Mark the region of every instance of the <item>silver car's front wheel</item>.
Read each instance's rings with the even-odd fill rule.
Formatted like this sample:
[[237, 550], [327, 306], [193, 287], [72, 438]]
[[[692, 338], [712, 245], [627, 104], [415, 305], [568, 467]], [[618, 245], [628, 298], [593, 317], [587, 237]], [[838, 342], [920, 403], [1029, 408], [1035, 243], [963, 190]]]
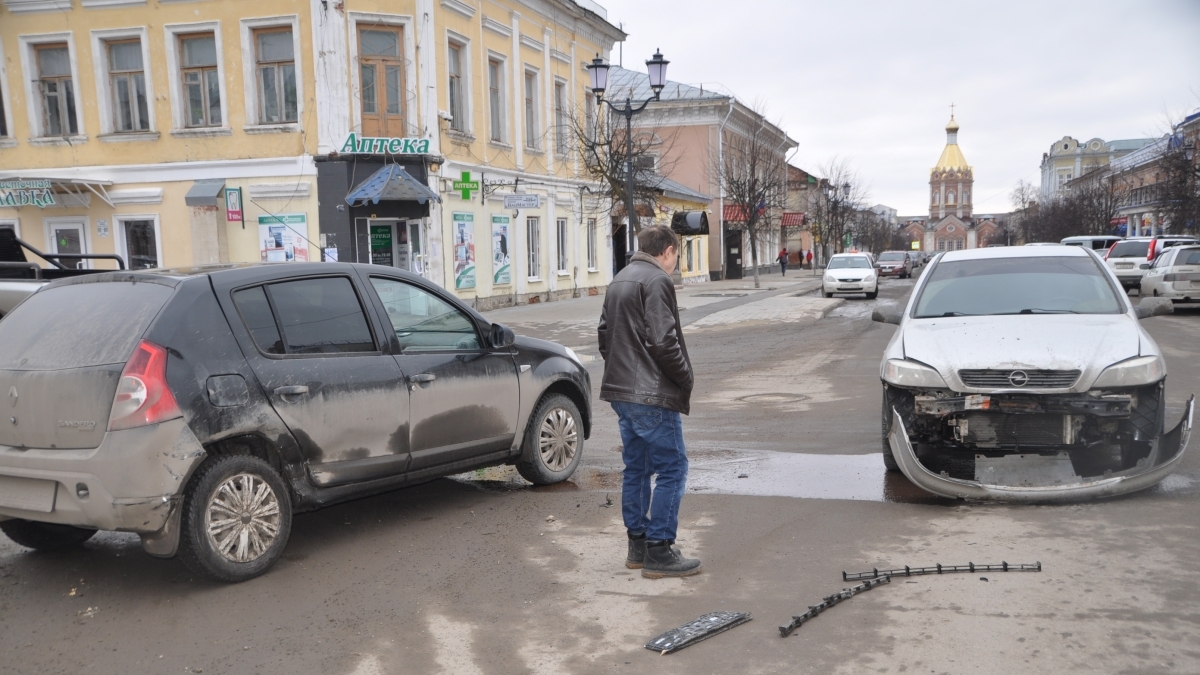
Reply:
[[290, 495], [283, 480], [270, 464], [256, 456], [235, 455], [210, 458], [195, 474], [186, 489], [182, 506], [179, 555], [186, 566], [197, 574], [224, 581], [238, 582], [250, 579], [267, 571], [281, 556], [289, 537], [292, 517]]
[[206, 526], [209, 542], [225, 559], [239, 563], [251, 562], [264, 555], [278, 537], [281, 512], [278, 498], [268, 482], [252, 474], [244, 473], [228, 479], [220, 485], [210, 499], [206, 513]]
[[541, 400], [530, 418], [523, 441], [521, 457], [516, 464], [519, 473], [527, 480], [535, 484], [542, 485], [560, 482], [570, 477], [580, 461], [584, 443], [582, 419], [578, 406], [567, 396], [560, 394], [549, 394]]

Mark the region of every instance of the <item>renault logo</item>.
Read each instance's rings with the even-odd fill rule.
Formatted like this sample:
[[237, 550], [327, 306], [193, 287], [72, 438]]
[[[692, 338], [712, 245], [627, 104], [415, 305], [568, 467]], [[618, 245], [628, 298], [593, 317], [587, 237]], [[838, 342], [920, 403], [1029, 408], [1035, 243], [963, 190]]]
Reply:
[[1010, 373], [1008, 378], [1011, 385], [1015, 387], [1022, 387], [1029, 383], [1029, 377], [1027, 373], [1023, 371], [1018, 370]]

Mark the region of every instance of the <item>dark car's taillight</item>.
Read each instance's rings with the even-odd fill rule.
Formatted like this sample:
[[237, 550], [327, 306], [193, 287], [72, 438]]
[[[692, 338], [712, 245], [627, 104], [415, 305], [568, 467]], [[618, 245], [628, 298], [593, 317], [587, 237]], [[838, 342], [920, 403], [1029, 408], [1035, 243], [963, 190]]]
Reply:
[[134, 350], [121, 375], [113, 403], [108, 430], [113, 431], [149, 425], [180, 417], [182, 413], [166, 381], [167, 352], [165, 348], [143, 339]]

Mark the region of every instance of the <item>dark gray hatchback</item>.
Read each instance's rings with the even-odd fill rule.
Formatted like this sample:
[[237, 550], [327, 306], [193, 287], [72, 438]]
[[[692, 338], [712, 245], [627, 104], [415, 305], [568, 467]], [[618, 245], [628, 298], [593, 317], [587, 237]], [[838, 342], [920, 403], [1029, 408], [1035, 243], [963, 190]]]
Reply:
[[187, 269], [105, 273], [53, 282], [28, 298], [0, 321], [0, 529], [19, 544], [40, 549], [78, 545], [100, 529], [137, 532], [150, 555], [180, 558], [194, 572], [230, 582], [248, 579], [267, 571], [286, 547], [293, 513], [485, 466], [514, 463], [523, 477], [538, 485], [563, 481], [574, 472], [590, 429], [590, 379], [575, 353], [555, 343], [515, 336], [423, 279], [391, 268], [355, 264], [292, 263], [213, 266]]

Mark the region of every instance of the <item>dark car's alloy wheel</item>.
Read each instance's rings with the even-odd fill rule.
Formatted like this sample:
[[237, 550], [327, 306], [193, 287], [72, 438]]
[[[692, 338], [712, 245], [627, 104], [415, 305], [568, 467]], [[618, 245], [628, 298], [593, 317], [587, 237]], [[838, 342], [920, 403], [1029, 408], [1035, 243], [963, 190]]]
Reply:
[[528, 481], [541, 485], [560, 482], [567, 479], [574, 471], [579, 462], [583, 447], [582, 419], [577, 406], [566, 396], [552, 393], [541, 401], [531, 417], [523, 442], [521, 459], [517, 463], [518, 472]]
[[257, 457], [237, 455], [217, 458], [199, 470], [186, 491], [183, 507], [180, 552], [183, 562], [195, 573], [225, 581], [243, 581], [262, 574], [280, 557], [289, 537], [291, 522], [291, 505], [286, 485], [272, 467]]
[[13, 541], [22, 546], [37, 550], [55, 550], [79, 546], [96, 534], [97, 530], [89, 528], [79, 528], [67, 525], [31, 521], [19, 519], [13, 519], [0, 522], [0, 529]]

